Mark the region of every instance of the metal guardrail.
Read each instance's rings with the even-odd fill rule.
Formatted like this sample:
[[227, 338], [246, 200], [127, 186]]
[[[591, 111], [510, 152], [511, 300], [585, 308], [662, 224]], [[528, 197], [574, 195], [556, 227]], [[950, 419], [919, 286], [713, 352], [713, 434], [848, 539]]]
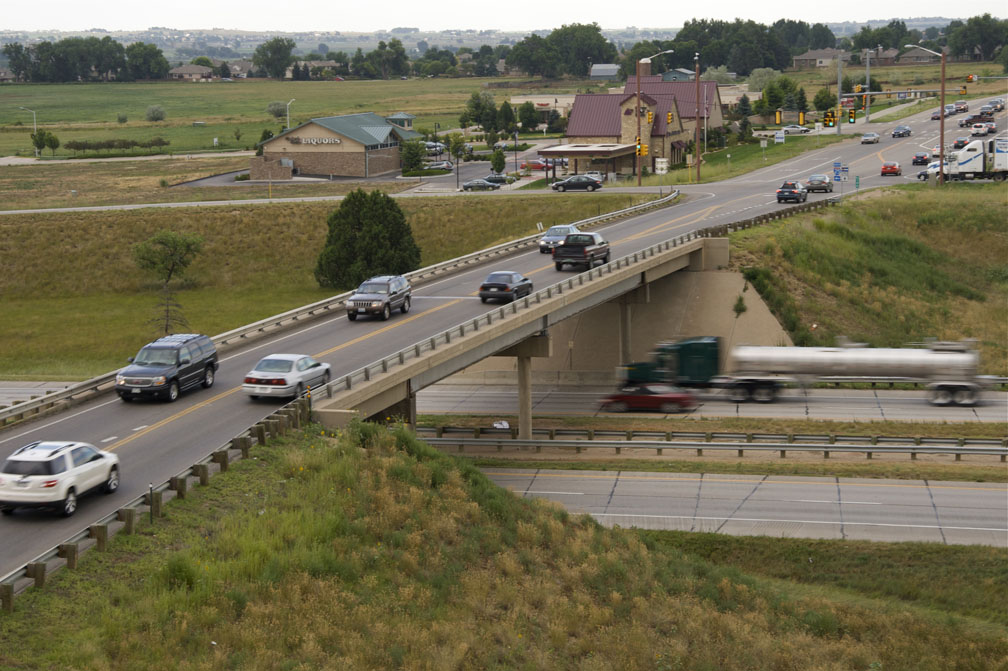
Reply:
[[[211, 338], [220, 350], [235, 345], [251, 337], [313, 319], [330, 312], [343, 309], [352, 292], [346, 292], [225, 332]], [[117, 371], [113, 371], [24, 402], [17, 403], [7, 408], [0, 408], [0, 427], [53, 409], [112, 389]], [[536, 244], [543, 233], [531, 235], [429, 266], [403, 275], [414, 285], [421, 285], [435, 278], [461, 271], [470, 266], [491, 258], [502, 257], [519, 252]], [[575, 222], [579, 227], [587, 228], [609, 220], [668, 204], [680, 194], [675, 190], [662, 198]]]
[[79, 555], [93, 547], [105, 552], [110, 538], [120, 532], [133, 533], [143, 514], [148, 513], [151, 519], [162, 517], [164, 505], [174, 498], [184, 498], [189, 487], [190, 480], [198, 480], [199, 484], [207, 485], [212, 474], [226, 471], [230, 462], [238, 458], [247, 458], [254, 439], [260, 446], [270, 438], [284, 435], [289, 429], [298, 429], [309, 419], [310, 401], [302, 398], [291, 402], [213, 451], [190, 467], [156, 486], [152, 485], [147, 492], [133, 499], [112, 513], [74, 534], [58, 545], [42, 553], [20, 567], [0, 578], [0, 609], [10, 613], [13, 609], [14, 597], [31, 587], [44, 587], [46, 576], [64, 567], [75, 568]]
[[588, 449], [610, 449], [621, 455], [623, 449], [638, 449], [655, 450], [658, 456], [662, 456], [664, 450], [695, 450], [698, 456], [703, 456], [704, 450], [736, 451], [738, 457], [743, 457], [746, 451], [769, 452], [779, 452], [781, 458], [786, 458], [787, 452], [821, 452], [826, 460], [833, 453], [864, 453], [869, 460], [876, 453], [910, 454], [911, 460], [916, 460], [918, 454], [935, 454], [954, 455], [956, 461], [960, 461], [963, 455], [976, 455], [999, 456], [1002, 463], [1008, 458], [1008, 446], [962, 446], [942, 444], [933, 445], [911, 444], [868, 444], [779, 442], [760, 443], [691, 441], [639, 440], [535, 439], [521, 439], [506, 437], [469, 438], [459, 437], [423, 437], [424, 441], [434, 446], [454, 446], [462, 453], [465, 447], [494, 448], [500, 453], [506, 446], [510, 448], [533, 448], [540, 453], [544, 444], [550, 448], [571, 449], [578, 453]]

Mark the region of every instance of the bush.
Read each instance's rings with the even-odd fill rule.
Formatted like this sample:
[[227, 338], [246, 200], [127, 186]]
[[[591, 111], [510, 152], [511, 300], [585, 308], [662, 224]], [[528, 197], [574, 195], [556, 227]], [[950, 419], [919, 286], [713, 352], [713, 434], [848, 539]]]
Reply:
[[266, 108], [266, 112], [278, 119], [286, 116], [286, 104], [281, 101], [271, 101]]
[[149, 121], [155, 122], [164, 120], [166, 115], [164, 109], [158, 105], [150, 105], [146, 111], [146, 119]]
[[250, 173], [241, 173], [243, 174], [236, 175], [234, 179], [236, 181], [246, 181], [250, 179]]
[[127, 123], [128, 119], [126, 114], [121, 113], [117, 115], [117, 119], [118, 123], [122, 124]]

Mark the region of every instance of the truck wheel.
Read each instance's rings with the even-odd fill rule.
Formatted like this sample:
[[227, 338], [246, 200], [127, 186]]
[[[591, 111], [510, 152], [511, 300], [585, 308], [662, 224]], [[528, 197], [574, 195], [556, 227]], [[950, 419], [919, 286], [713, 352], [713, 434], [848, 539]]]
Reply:
[[952, 393], [948, 388], [940, 387], [939, 388], [933, 389], [930, 394], [930, 402], [935, 405], [940, 406], [946, 406], [950, 404], [952, 400]]
[[357, 313], [355, 312], [348, 312], [347, 316], [349, 321], [355, 321], [357, 318]]
[[557, 271], [561, 271], [563, 268], [563, 264], [559, 262], [556, 262], [555, 264], [555, 268]]
[[748, 401], [750, 397], [750, 389], [744, 385], [736, 385], [730, 389], [730, 397], [733, 402], [740, 403]]
[[962, 387], [955, 390], [952, 395], [953, 402], [957, 405], [962, 406], [973, 406], [976, 400], [976, 395], [973, 389], [966, 387]]
[[772, 385], [759, 385], [752, 390], [752, 398], [756, 401], [762, 403], [768, 403], [774, 401], [776, 394], [776, 388]]

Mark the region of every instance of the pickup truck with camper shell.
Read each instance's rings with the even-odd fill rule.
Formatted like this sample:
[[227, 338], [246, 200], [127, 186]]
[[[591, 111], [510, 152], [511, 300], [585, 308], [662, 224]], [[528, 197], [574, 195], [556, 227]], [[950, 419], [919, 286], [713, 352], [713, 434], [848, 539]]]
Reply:
[[580, 232], [567, 235], [562, 243], [553, 248], [552, 254], [556, 270], [562, 270], [565, 265], [583, 265], [587, 269], [591, 269], [597, 260], [607, 264], [610, 258], [609, 243], [598, 233]]

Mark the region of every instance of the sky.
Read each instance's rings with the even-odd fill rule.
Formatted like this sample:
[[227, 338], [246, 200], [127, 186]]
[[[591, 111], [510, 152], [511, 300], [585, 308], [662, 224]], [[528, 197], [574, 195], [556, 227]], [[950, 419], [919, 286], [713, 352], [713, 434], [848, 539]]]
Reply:
[[[423, 30], [465, 29], [515, 31], [556, 28], [571, 23], [598, 23], [601, 28], [678, 28], [689, 18], [748, 19], [768, 25], [781, 18], [790, 18], [810, 23], [879, 20], [888, 20], [894, 17], [935, 17], [966, 18], [987, 13], [998, 18], [1008, 17], [1008, 4], [1003, 0], [977, 0], [959, 8], [945, 0], [897, 0], [881, 4], [874, 0], [849, 0], [827, 3], [787, 3], [722, 0], [710, 15], [690, 15], [682, 12], [683, 4], [661, 3], [638, 3], [640, 11], [632, 15], [624, 10], [635, 5], [611, 0], [552, 1], [531, 6], [521, 4], [523, 11], [513, 11], [504, 3], [486, 3], [475, 0], [441, 0], [431, 3], [412, 0], [388, 0], [382, 3], [308, 0], [287, 4], [264, 0], [246, 0], [234, 3], [179, 0], [166, 4], [133, 0], [106, 0], [94, 3], [71, 0], [52, 0], [43, 11], [27, 2], [6, 3], [1, 29], [10, 30], [83, 30], [94, 28], [109, 30], [141, 30], [155, 26], [182, 29], [225, 29], [288, 32], [314, 31], [371, 32], [399, 27], [414, 27]], [[955, 16], [956, 10], [969, 12]]]

